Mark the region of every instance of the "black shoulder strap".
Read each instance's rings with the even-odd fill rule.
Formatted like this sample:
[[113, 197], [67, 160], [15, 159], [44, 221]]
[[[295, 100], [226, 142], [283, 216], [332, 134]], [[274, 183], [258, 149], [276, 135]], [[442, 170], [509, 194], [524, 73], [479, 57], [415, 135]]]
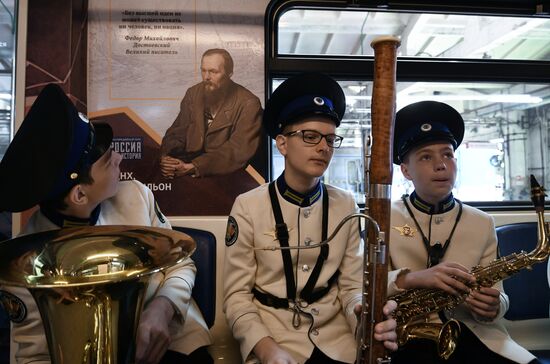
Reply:
[[[276, 236], [281, 247], [289, 247], [288, 241], [289, 237], [287, 226], [283, 219], [282, 213], [275, 189], [275, 182], [271, 182], [269, 185], [269, 192], [274, 216], [276, 224]], [[283, 261], [286, 280], [287, 298], [294, 301], [296, 297], [296, 285], [293, 274], [293, 267], [290, 250], [286, 249], [282, 249], [281, 252]]]
[[[338, 269], [329, 280], [327, 286], [317, 291], [313, 291], [320, 275], [323, 266], [329, 255], [329, 246], [326, 244], [320, 248], [320, 253], [318, 257], [314, 268], [309, 278], [299, 296], [309, 303], [314, 302], [325, 295], [337, 279], [339, 275]], [[288, 239], [289, 238], [287, 226], [283, 219], [282, 213], [276, 192], [274, 181], [269, 186], [269, 190], [271, 202], [276, 224], [276, 236], [281, 247], [289, 247]], [[281, 252], [284, 266], [288, 299], [294, 301], [296, 297], [296, 285], [293, 273], [293, 267], [290, 250], [284, 248]], [[328, 235], [328, 213], [329, 201], [328, 191], [323, 183], [323, 196], [322, 233], [322, 241], [326, 240]]]
[[[329, 246], [330, 245], [326, 244], [320, 247], [320, 253], [318, 257], [314, 268], [309, 279], [300, 294], [300, 297], [310, 303], [315, 301], [312, 296], [313, 290], [314, 289], [320, 274], [322, 267], [324, 263], [327, 259], [329, 254]], [[328, 231], [328, 193], [325, 185], [322, 183], [323, 193], [323, 199], [322, 228], [322, 239], [323, 241], [327, 239]], [[336, 277], [331, 277], [331, 279], [336, 279], [338, 271], [335, 273]], [[331, 284], [330, 282], [327, 287], [330, 288]]]

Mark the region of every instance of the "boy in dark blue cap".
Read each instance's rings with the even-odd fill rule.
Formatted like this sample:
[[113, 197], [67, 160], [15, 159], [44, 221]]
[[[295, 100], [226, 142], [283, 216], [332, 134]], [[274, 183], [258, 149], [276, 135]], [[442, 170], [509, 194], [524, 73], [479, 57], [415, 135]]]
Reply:
[[[239, 342], [243, 359], [248, 363], [351, 363], [355, 361], [357, 343], [354, 336], [357, 320], [355, 311], [361, 304], [363, 257], [357, 220], [344, 227], [328, 245], [306, 250], [264, 250], [274, 246], [305, 247], [325, 239], [346, 215], [359, 211], [351, 193], [322, 183], [321, 178], [328, 167], [335, 148], [340, 147], [343, 138], [335, 133], [345, 111], [345, 96], [337, 82], [324, 74], [310, 73], [289, 78], [276, 89], [266, 106], [263, 122], [268, 134], [275, 140], [278, 149], [285, 159], [285, 170], [277, 180], [239, 196], [235, 202], [228, 220], [224, 274], [224, 310], [235, 337]], [[376, 339], [383, 340], [388, 348], [395, 349], [395, 320], [388, 320], [376, 325]], [[384, 306], [385, 314], [389, 315], [396, 305], [393, 301]]]
[[478, 291], [471, 291], [460, 280], [474, 282], [474, 278], [468, 270], [477, 265], [486, 266], [497, 257], [497, 240], [492, 218], [484, 212], [463, 204], [453, 196], [452, 192], [457, 174], [455, 151], [463, 139], [464, 123], [460, 114], [448, 104], [432, 101], [424, 101], [406, 106], [396, 114], [393, 161], [399, 165], [404, 176], [413, 182], [415, 190], [410, 196], [406, 195], [392, 204], [390, 248], [391, 268], [388, 293], [394, 294], [404, 290], [416, 288], [438, 288], [451, 294], [470, 293], [465, 303], [440, 318], [436, 313], [429, 316], [430, 323], [453, 318], [460, 322], [461, 332], [457, 348], [448, 360], [439, 359], [434, 342], [418, 341], [409, 343], [394, 354], [392, 363], [422, 364], [437, 363], [527, 363], [534, 359], [533, 355], [518, 345], [510, 338], [500, 320], [508, 308], [508, 298], [502, 290], [502, 284], [498, 283], [492, 288], [482, 288]]
[[[100, 123], [93, 125], [78, 111], [59, 86], [51, 84], [45, 87], [35, 101], [0, 163], [0, 206], [4, 211], [20, 212], [38, 204], [40, 209], [33, 214], [24, 229], [23, 234], [63, 228], [69, 226], [98, 225], [138, 225], [171, 228], [170, 224], [158, 209], [150, 190], [138, 181], [119, 182], [119, 164], [122, 156], [111, 150], [112, 131], [109, 125]], [[136, 362], [141, 363], [173, 362], [174, 358], [181, 358], [181, 363], [194, 362], [213, 362], [205, 348], [211, 342], [209, 332], [197, 306], [190, 297], [196, 270], [191, 258], [152, 278], [146, 299], [147, 303], [140, 320], [136, 345]], [[15, 357], [18, 362], [49, 363], [50, 359], [43, 327], [37, 307], [29, 292], [24, 288], [4, 287], [0, 294], [9, 297], [11, 302], [18, 302], [14, 310], [24, 314], [12, 316], [12, 340], [14, 344]]]

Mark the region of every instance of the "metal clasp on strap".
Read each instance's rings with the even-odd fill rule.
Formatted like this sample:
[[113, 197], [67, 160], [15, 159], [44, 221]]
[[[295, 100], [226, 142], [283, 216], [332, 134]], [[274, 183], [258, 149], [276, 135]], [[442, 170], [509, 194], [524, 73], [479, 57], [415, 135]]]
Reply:
[[301, 325], [301, 318], [300, 314], [301, 312], [300, 308], [296, 305], [294, 305], [293, 308], [293, 313], [292, 324], [295, 329], [298, 329]]
[[298, 300], [290, 301], [291, 308], [293, 312], [292, 324], [295, 329], [298, 329], [301, 325], [301, 314], [303, 313], [302, 309], [307, 307], [309, 305], [308, 304], [305, 300], [297, 299]]

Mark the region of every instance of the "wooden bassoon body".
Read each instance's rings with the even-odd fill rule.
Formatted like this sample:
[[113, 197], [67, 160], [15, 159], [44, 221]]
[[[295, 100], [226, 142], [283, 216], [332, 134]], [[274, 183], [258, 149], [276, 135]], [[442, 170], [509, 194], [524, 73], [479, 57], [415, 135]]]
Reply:
[[374, 325], [385, 320], [382, 309], [387, 299], [387, 281], [389, 253], [389, 238], [391, 207], [391, 188], [393, 173], [392, 153], [395, 112], [396, 85], [396, 56], [400, 41], [394, 37], [387, 36], [376, 38], [371, 44], [375, 53], [373, 91], [371, 105], [371, 135], [366, 137], [365, 146], [365, 187], [366, 192], [365, 213], [378, 223], [380, 232], [377, 237], [374, 229], [368, 227], [373, 224], [367, 221], [367, 242], [365, 252], [363, 276], [363, 301], [358, 340], [357, 364], [390, 363], [391, 360], [382, 342], [376, 341], [374, 337]]

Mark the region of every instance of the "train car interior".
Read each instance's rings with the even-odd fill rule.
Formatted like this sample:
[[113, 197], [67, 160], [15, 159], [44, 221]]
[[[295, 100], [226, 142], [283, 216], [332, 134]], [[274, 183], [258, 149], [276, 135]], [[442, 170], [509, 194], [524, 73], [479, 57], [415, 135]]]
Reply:
[[[397, 57], [396, 110], [420, 100], [443, 101], [459, 111], [465, 121], [465, 136], [457, 155], [459, 173], [453, 194], [463, 202], [483, 210], [493, 217], [497, 231], [499, 257], [532, 251], [538, 242], [537, 218], [531, 202], [530, 174], [550, 190], [550, 3], [546, 0], [415, 0], [310, 0], [262, 0], [251, 2], [240, 0], [206, 0], [197, 5], [193, 14], [180, 10], [202, 28], [194, 34], [213, 36], [212, 44], [246, 54], [247, 42], [233, 39], [216, 28], [213, 22], [219, 22], [227, 32], [244, 24], [260, 34], [261, 44], [253, 44], [258, 58], [247, 65], [247, 70], [261, 72], [263, 79], [247, 79], [243, 67], [235, 71], [235, 76], [252, 84], [265, 95], [258, 95], [263, 106], [274, 90], [288, 77], [304, 71], [318, 71], [328, 74], [338, 81], [346, 96], [346, 111], [338, 132], [344, 139], [322, 181], [352, 192], [360, 208], [365, 208], [365, 141], [371, 131], [371, 109], [374, 55], [371, 43], [377, 36], [392, 35], [401, 39]], [[197, 280], [201, 281], [193, 295], [200, 304], [214, 341], [210, 351], [216, 363], [241, 364], [238, 344], [232, 335], [223, 313], [223, 266], [228, 217], [227, 212], [223, 214], [191, 215], [167, 215], [174, 228], [188, 233], [199, 241]], [[28, 85], [24, 80], [45, 70], [27, 59], [33, 46], [27, 42], [27, 33], [43, 20], [32, 8], [44, 0], [0, 0], [0, 158], [4, 153], [26, 112], [25, 95], [43, 84]], [[510, 300], [510, 308], [504, 319], [505, 325], [513, 339], [537, 356], [540, 362], [550, 364], [550, 266], [547, 258], [543, 261], [502, 282]], [[86, 57], [99, 42], [93, 37], [108, 26], [92, 16], [80, 16], [87, 39], [83, 55], [64, 77], [53, 77], [61, 83], [71, 82], [91, 95], [91, 71], [87, 68]], [[255, 160], [257, 173], [263, 182], [274, 181], [284, 170], [284, 159], [271, 140], [263, 134], [260, 151]], [[63, 19], [99, 6], [114, 6], [110, 0], [50, 0], [56, 7], [71, 3], [65, 12], [46, 15]], [[26, 215], [4, 213], [0, 214], [0, 233], [7, 238], [18, 235]], [[9, 320], [0, 308], [0, 364], [10, 363]], [[413, 191], [412, 184], [394, 167], [391, 195], [395, 200]], [[158, 5], [174, 10], [179, 1], [160, 2], [140, 0], [123, 4], [130, 11], [149, 10]], [[115, 109], [124, 97], [112, 95], [105, 104]], [[174, 99], [159, 97], [160, 102], [171, 102], [178, 108], [183, 92]], [[132, 96], [144, 111], [152, 100]], [[154, 110], [140, 114], [142, 120], [153, 114]], [[123, 62], [124, 58], [115, 58], [112, 63]], [[52, 80], [43, 76], [44, 84]], [[149, 67], [145, 72], [159, 71]]]

